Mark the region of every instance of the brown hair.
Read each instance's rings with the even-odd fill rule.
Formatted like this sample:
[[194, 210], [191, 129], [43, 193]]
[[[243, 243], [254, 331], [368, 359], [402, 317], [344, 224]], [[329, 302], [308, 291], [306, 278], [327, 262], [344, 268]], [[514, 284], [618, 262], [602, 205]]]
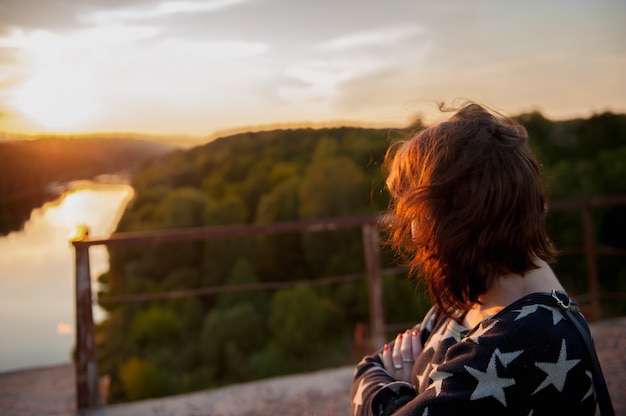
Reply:
[[527, 144], [527, 133], [525, 128], [513, 120], [490, 112], [478, 104], [468, 103], [460, 107], [449, 120], [424, 130], [390, 147], [386, 155], [385, 166], [388, 172], [387, 185], [392, 197], [388, 211], [381, 222], [382, 230], [387, 232], [388, 243], [401, 254], [409, 254], [408, 263], [412, 273], [424, 276], [432, 298], [447, 315], [457, 317], [461, 311], [468, 310], [492, 285], [496, 279], [509, 273], [522, 274], [537, 267], [535, 263], [538, 258], [549, 262], [554, 260], [555, 250], [547, 235], [545, 227], [545, 196], [540, 175], [540, 166]]

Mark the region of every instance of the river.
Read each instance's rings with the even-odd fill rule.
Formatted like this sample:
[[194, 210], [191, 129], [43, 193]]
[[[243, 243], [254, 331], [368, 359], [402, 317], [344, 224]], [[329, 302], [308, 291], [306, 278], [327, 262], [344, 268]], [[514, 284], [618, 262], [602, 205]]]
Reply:
[[[131, 186], [123, 183], [106, 182], [82, 181], [69, 183], [58, 199], [32, 211], [30, 218], [22, 230], [0, 238], [0, 373], [20, 369], [69, 363], [75, 343], [74, 262], [74, 252], [69, 240], [78, 227], [85, 225], [93, 237], [107, 237], [113, 232], [127, 204], [134, 194]], [[108, 270], [108, 253], [104, 245], [90, 248], [92, 281]], [[105, 312], [94, 306], [94, 320], [99, 321], [105, 318]]]

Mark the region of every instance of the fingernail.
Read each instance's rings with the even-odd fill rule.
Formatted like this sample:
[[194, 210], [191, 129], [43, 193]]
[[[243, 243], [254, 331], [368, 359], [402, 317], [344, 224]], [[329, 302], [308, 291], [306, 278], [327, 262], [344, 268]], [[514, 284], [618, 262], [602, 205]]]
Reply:
[[385, 344], [384, 347], [384, 349], [385, 351], [389, 350], [389, 344]]
[[404, 334], [400, 333], [398, 335], [398, 339], [402, 339], [403, 335]]
[[418, 335], [418, 331], [417, 330], [413, 330], [412, 333], [413, 336], [417, 336]]

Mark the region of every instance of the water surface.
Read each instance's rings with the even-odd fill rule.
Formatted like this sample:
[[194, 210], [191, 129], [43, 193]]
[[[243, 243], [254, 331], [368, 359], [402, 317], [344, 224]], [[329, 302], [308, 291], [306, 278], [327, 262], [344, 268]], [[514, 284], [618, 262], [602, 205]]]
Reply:
[[[24, 229], [0, 238], [0, 372], [33, 367], [69, 363], [75, 342], [74, 263], [74, 252], [69, 240], [78, 227], [85, 225], [94, 237], [106, 237], [114, 230], [125, 207], [134, 194], [131, 186], [120, 183], [100, 183], [89, 181], [71, 182], [58, 199], [34, 210]], [[104, 246], [90, 247], [92, 281], [108, 269], [108, 254]], [[95, 306], [93, 318], [97, 321], [103, 319], [104, 313]]]

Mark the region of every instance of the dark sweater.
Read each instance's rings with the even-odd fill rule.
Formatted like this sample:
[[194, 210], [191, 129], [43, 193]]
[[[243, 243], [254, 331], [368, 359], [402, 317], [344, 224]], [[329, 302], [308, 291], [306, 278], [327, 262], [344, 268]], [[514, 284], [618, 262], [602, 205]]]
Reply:
[[594, 415], [596, 400], [591, 372], [592, 366], [585, 344], [575, 329], [552, 300], [549, 294], [545, 294], [545, 302], [537, 302], [537, 294], [520, 299], [469, 330], [446, 316], [436, 307], [432, 307], [422, 322], [414, 327], [420, 332], [423, 350], [413, 365], [411, 383], [398, 381], [383, 368], [380, 352], [367, 356], [358, 364], [351, 389], [352, 415], [410, 415], [429, 416], [471, 414], [482, 415], [511, 415], [534, 416], [554, 414]]

